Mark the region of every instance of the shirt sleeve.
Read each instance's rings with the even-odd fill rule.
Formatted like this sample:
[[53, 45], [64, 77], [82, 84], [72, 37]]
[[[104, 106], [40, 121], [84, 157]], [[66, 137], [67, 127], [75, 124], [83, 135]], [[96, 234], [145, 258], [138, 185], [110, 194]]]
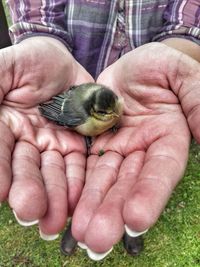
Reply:
[[163, 15], [164, 26], [160, 29], [154, 37], [152, 41], [161, 41], [168, 38], [175, 37], [188, 39], [193, 41], [200, 45], [200, 0], [169, 0]]
[[69, 50], [71, 50], [72, 45], [70, 34], [66, 31], [65, 12], [66, 0], [33, 0], [6, 0], [9, 8], [12, 21], [12, 25], [10, 26], [9, 31], [11, 39], [14, 44], [18, 43], [26, 38], [40, 35], [45, 36], [50, 36], [60, 40], [66, 45]]

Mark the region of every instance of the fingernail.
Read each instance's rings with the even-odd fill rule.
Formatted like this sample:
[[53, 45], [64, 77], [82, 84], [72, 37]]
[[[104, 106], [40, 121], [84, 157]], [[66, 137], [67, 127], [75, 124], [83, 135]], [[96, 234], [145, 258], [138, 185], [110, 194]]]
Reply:
[[104, 253], [98, 253], [94, 252], [88, 248], [87, 249], [87, 253], [90, 259], [91, 259], [95, 261], [99, 261], [106, 257], [112, 250], [113, 248], [113, 246], [110, 250]]
[[78, 246], [82, 249], [87, 249], [88, 248], [87, 245], [81, 242], [78, 242]]
[[59, 234], [51, 235], [44, 234], [39, 228], [39, 233], [41, 238], [46, 241], [52, 241], [58, 238], [59, 236]]
[[15, 217], [15, 218], [17, 221], [21, 226], [30, 226], [34, 225], [38, 223], [38, 220], [32, 221], [24, 221], [18, 218], [18, 217], [15, 211], [13, 209], [13, 213]]
[[141, 232], [134, 231], [130, 229], [126, 224], [125, 226], [125, 230], [128, 235], [132, 237], [136, 237], [141, 235], [147, 232], [149, 230], [147, 229]]

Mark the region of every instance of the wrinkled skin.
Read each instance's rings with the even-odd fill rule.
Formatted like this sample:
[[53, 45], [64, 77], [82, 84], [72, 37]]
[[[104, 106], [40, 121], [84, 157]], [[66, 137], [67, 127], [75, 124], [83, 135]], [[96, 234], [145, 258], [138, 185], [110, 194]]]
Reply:
[[[122, 118], [120, 127], [116, 133], [110, 132], [98, 137], [94, 142], [87, 163], [86, 183], [79, 202], [74, 213], [72, 230], [75, 238], [84, 243], [92, 250], [100, 253], [108, 250], [121, 239], [124, 232], [124, 223], [131, 229], [137, 231], [142, 231], [154, 225], [166, 204], [173, 190], [182, 177], [186, 166], [190, 141], [190, 136], [186, 116], [191, 129], [198, 141], [200, 132], [198, 127], [200, 118], [199, 114], [200, 92], [200, 64], [178, 51], [161, 44], [153, 43], [136, 49], [123, 57], [105, 70], [98, 78], [98, 82], [106, 85], [113, 89], [119, 95], [124, 98], [124, 114]], [[104, 150], [105, 154], [99, 158], [98, 151]]]
[[[110, 87], [120, 96], [124, 98], [124, 113], [119, 130], [115, 133], [107, 132], [95, 140], [91, 149], [91, 154], [87, 160], [86, 183], [84, 189], [73, 218], [73, 234], [79, 240], [86, 243], [92, 250], [99, 252], [106, 251], [123, 236], [125, 222], [132, 230], [141, 231], [152, 226], [156, 221], [167, 202], [175, 186], [182, 177], [186, 165], [190, 140], [190, 135], [184, 113], [187, 118], [191, 130], [198, 141], [200, 140], [199, 121], [199, 91], [200, 85], [199, 78], [200, 68], [197, 62], [175, 50], [161, 44], [148, 44], [124, 56], [101, 74], [97, 81]], [[86, 149], [84, 139], [79, 135], [48, 122], [38, 114], [37, 105], [60, 93], [73, 84], [79, 84], [93, 81], [89, 74], [74, 60], [63, 45], [56, 40], [45, 37], [36, 37], [26, 40], [18, 45], [0, 51], [0, 62], [2, 62], [0, 72], [3, 82], [0, 88], [0, 185], [0, 201], [8, 199], [10, 205], [21, 219], [27, 221], [40, 219], [39, 226], [43, 233], [50, 234], [55, 234], [63, 228], [68, 214], [72, 213], [77, 203], [84, 183], [86, 158]], [[106, 152], [102, 157], [97, 156], [101, 148]]]
[[79, 84], [93, 81], [89, 74], [77, 63], [63, 45], [58, 41], [51, 38], [42, 37], [24, 40], [21, 44], [1, 50], [0, 53], [0, 75], [3, 77], [0, 89], [0, 148], [0, 202], [8, 198], [9, 203], [11, 207], [16, 213], [19, 218], [24, 221], [33, 221], [40, 218], [39, 226], [42, 232], [46, 234], [54, 234], [62, 230], [65, 225], [67, 217], [73, 210], [80, 196], [84, 181], [85, 173], [86, 150], [85, 141], [83, 137], [75, 133], [49, 123], [43, 118], [40, 115], [37, 107], [39, 103], [49, 100], [54, 95], [64, 91], [72, 84]]

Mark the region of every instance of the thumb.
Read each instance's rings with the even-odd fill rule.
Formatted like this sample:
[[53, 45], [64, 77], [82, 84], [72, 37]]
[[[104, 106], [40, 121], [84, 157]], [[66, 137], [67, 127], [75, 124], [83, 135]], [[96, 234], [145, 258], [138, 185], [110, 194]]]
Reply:
[[199, 144], [200, 142], [200, 86], [200, 63], [199, 63], [188, 56], [183, 54], [180, 58], [177, 68], [177, 72], [176, 77], [170, 77], [170, 83], [172, 89], [178, 97], [182, 108], [188, 122], [191, 131], [194, 137]]
[[1, 104], [3, 100], [5, 95], [11, 90], [12, 90], [14, 82], [14, 59], [13, 61], [14, 50], [12, 46], [11, 47], [5, 48], [0, 50], [0, 76], [1, 80], [0, 87], [0, 102]]

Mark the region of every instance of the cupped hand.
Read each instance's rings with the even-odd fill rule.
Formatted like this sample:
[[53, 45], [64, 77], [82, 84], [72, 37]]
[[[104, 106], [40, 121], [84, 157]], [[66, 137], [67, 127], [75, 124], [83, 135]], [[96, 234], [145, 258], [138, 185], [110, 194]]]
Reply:
[[178, 51], [158, 43], [152, 43], [138, 48], [122, 57], [115, 63], [106, 69], [99, 77], [97, 82], [108, 86], [114, 90], [118, 96], [124, 99], [124, 112], [117, 132], [110, 131], [96, 138], [93, 142], [90, 155], [87, 162], [86, 183], [73, 217], [72, 228], [73, 234], [76, 239], [84, 243], [94, 252], [102, 253], [108, 250], [121, 239], [124, 232], [124, 225], [136, 232], [141, 232], [153, 226], [159, 217], [171, 195], [173, 190], [182, 177], [186, 167], [190, 142], [190, 134], [187, 122], [178, 98], [180, 97], [185, 111], [185, 106], [191, 106], [189, 100], [185, 104], [186, 94], [192, 90], [193, 85], [199, 83], [197, 79], [200, 68], [197, 62]]
[[10, 205], [20, 222], [26, 224], [39, 220], [39, 225], [41, 232], [48, 235], [52, 235], [63, 229], [68, 215], [73, 212], [80, 195], [84, 181], [85, 174], [86, 150], [84, 139], [80, 135], [52, 124], [40, 116], [37, 107], [39, 103], [49, 100], [52, 96], [60, 93], [68, 89], [71, 85], [76, 84], [93, 81], [91, 77], [74, 59], [62, 43], [55, 39], [47, 37], [34, 37], [26, 40], [17, 45], [4, 49], [0, 51], [0, 74], [1, 78], [0, 95], [0, 174], [0, 201], [8, 199]]

